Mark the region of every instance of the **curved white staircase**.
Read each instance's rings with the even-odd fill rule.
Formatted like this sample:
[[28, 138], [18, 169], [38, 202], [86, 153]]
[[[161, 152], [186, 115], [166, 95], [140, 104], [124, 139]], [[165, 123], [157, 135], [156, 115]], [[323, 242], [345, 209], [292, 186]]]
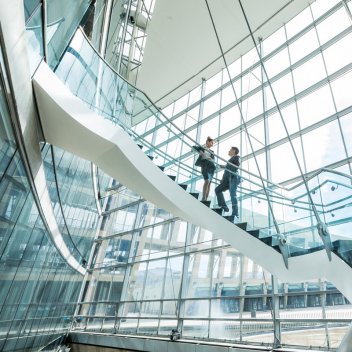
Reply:
[[306, 255], [289, 258], [289, 270], [285, 266], [281, 254], [216, 213], [185, 191], [160, 170], [141, 150], [125, 131], [95, 113], [69, 91], [45, 63], [42, 63], [33, 79], [33, 84], [41, 121], [46, 141], [85, 159], [92, 161], [105, 172], [152, 203], [187, 221], [200, 226], [214, 233], [217, 238], [221, 238], [283, 281], [291, 282], [308, 280], [318, 278], [325, 278], [333, 283], [348, 299], [352, 301], [351, 269], [346, 263], [332, 252], [332, 262], [329, 262], [326, 252], [322, 250]]

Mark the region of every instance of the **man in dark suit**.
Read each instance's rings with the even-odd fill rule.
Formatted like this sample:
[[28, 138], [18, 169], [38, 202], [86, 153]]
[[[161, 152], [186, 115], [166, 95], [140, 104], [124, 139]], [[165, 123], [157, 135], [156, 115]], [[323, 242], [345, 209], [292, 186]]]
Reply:
[[220, 207], [226, 212], [230, 211], [226, 204], [223, 193], [225, 191], [229, 189], [232, 206], [232, 216], [238, 218], [238, 204], [236, 190], [237, 192], [237, 187], [240, 181], [240, 177], [238, 174], [238, 167], [240, 166], [240, 162], [239, 149], [236, 147], [231, 147], [228, 153], [230, 157], [225, 167], [225, 171], [222, 179], [219, 185], [215, 188], [215, 192], [217, 197], [219, 207]]

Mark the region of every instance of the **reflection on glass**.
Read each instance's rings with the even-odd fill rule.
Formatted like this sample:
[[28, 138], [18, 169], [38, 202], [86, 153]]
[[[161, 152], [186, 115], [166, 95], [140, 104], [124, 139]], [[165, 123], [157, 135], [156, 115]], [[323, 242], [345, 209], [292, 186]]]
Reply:
[[52, 0], [47, 0], [47, 27], [46, 29], [48, 37], [48, 59], [47, 57], [50, 67], [54, 68], [57, 64], [63, 51], [71, 38], [78, 25], [78, 24], [89, 5], [89, 0], [70, 0], [63, 3]]
[[44, 56], [43, 41], [42, 13], [42, 7], [40, 6], [36, 8], [35, 12], [30, 19], [26, 24], [27, 47], [29, 59], [30, 69], [30, 73], [33, 74]]
[[[90, 309], [96, 316], [89, 321], [88, 330], [105, 325], [97, 313], [109, 311], [112, 317], [113, 309], [97, 301], [110, 299], [119, 304], [116, 324], [118, 332], [164, 334], [181, 325], [183, 336], [206, 338], [223, 336], [227, 339], [259, 343], [273, 343], [272, 302], [271, 276], [265, 270], [205, 230], [174, 218], [169, 214], [121, 189], [109, 198], [113, 207], [106, 233], [108, 237], [103, 241], [95, 262], [101, 270], [94, 270], [99, 289], [93, 286], [87, 300], [92, 302]], [[201, 117], [198, 103], [200, 96], [200, 87], [164, 109], [165, 114], [190, 136], [202, 139], [212, 130], [220, 130], [219, 142], [216, 147], [220, 156], [226, 157], [226, 151], [234, 144], [240, 146], [244, 180], [240, 187], [241, 216], [257, 233], [260, 240], [269, 245], [277, 244], [276, 230], [273, 224], [274, 217], [282, 234], [286, 234], [289, 256], [300, 255], [323, 249], [313, 210], [315, 206], [319, 218], [328, 225], [333, 238], [339, 241], [333, 250], [348, 262], [348, 251], [350, 247], [341, 236], [349, 222], [350, 195], [348, 168], [344, 170], [347, 176], [325, 171], [307, 178], [308, 191], [304, 185], [285, 130], [268, 88], [262, 91], [256, 53], [252, 50], [230, 67], [236, 79], [235, 86], [244, 97], [241, 103], [245, 119], [251, 120], [247, 126], [249, 137], [245, 135], [237, 104], [231, 87], [227, 86], [204, 101], [205, 111]], [[76, 37], [56, 71], [73, 91], [102, 116], [125, 127], [136, 123], [133, 138], [143, 142], [149, 152], [181, 180], [190, 183], [197, 191], [201, 183], [193, 166], [194, 155], [181, 132], [161, 115], [145, 95], [126, 83], [103, 62], [82, 38]], [[293, 73], [273, 79], [274, 95], [282, 106], [283, 117], [304, 174], [345, 158], [341, 134], [335, 115], [337, 113], [327, 81], [324, 63], [320, 54], [310, 58], [311, 51], [320, 46], [315, 29], [306, 29], [313, 19], [309, 8], [286, 25], [288, 37], [296, 39], [289, 44], [290, 55], [295, 65]], [[326, 282], [313, 280], [305, 283], [280, 283], [277, 297], [280, 308], [280, 318], [294, 321], [282, 321], [283, 340], [292, 343], [289, 338], [301, 336], [301, 316], [309, 315], [319, 319], [324, 317], [324, 303], [332, 309], [335, 304], [350, 312], [344, 297]], [[338, 110], [350, 106], [346, 86], [338, 85], [350, 76], [344, 75], [331, 82]], [[270, 74], [276, 75], [289, 68], [287, 50], [283, 49], [267, 61]], [[272, 212], [260, 181], [249, 142], [251, 137], [261, 173], [282, 185], [274, 185], [266, 181]], [[207, 93], [218, 89], [220, 73], [209, 82]], [[121, 284], [126, 273], [126, 281], [113, 291], [121, 300], [114, 299], [111, 283], [118, 279]], [[349, 128], [348, 114], [341, 118], [346, 140]], [[320, 328], [315, 322], [306, 327], [312, 331]], [[315, 148], [324, 151], [321, 158], [316, 157]], [[282, 32], [277, 38], [283, 43], [285, 38]], [[275, 48], [279, 45], [273, 41], [268, 47]], [[312, 343], [324, 346], [324, 340]], [[336, 151], [328, 147], [336, 143]], [[246, 71], [241, 71], [241, 60]], [[302, 36], [292, 37], [302, 31]], [[346, 93], [339, 94], [343, 87]], [[178, 158], [184, 163], [174, 162]]]
[[[73, 271], [59, 254], [51, 241], [46, 228], [41, 218], [34, 198], [31, 191], [24, 166], [17, 149], [11, 126], [9, 111], [6, 101], [4, 88], [1, 80], [0, 89], [0, 258], [0, 320], [1, 350], [7, 350], [22, 349], [22, 342], [26, 341], [26, 349], [39, 349], [48, 344], [58, 335], [68, 332], [78, 297], [81, 276]], [[1, 55], [1, 64], [3, 59]]]

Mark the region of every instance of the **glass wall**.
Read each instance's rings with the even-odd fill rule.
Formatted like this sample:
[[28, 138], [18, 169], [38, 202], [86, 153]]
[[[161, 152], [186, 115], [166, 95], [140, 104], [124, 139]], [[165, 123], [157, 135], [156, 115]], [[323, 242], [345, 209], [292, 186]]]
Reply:
[[[81, 20], [91, 2], [90, 0], [71, 0], [60, 2], [53, 0], [48, 0], [43, 4], [43, 0], [24, 0], [24, 6], [26, 26], [26, 32], [28, 44], [29, 61], [32, 75], [44, 57], [49, 66], [53, 68], [57, 65], [62, 54], [66, 48]], [[43, 18], [47, 20], [43, 25]]]
[[[351, 2], [331, 1], [328, 5], [323, 1], [316, 1], [278, 30], [232, 64], [163, 110], [164, 114], [172, 120], [175, 125], [200, 144], [204, 143], [208, 135], [216, 139], [215, 154], [227, 161], [227, 152], [231, 146], [239, 147], [242, 161], [241, 170], [244, 181], [239, 188], [242, 219], [257, 227], [263, 227], [263, 219], [269, 215], [279, 226], [280, 231], [287, 234], [291, 253], [299, 242], [305, 248], [318, 248], [322, 244], [315, 230], [317, 224], [322, 222], [327, 224], [333, 240], [340, 237], [340, 224], [351, 221], [347, 213], [339, 213], [350, 201], [345, 204], [340, 195], [349, 195], [351, 180], [350, 116], [351, 100], [348, 93], [351, 82], [351, 62], [349, 53], [351, 48]], [[152, 141], [155, 149], [165, 151], [186, 165], [194, 165], [196, 154], [190, 151], [189, 142], [183, 138], [180, 131], [178, 138], [171, 134], [169, 125], [161, 124], [154, 117], [135, 125], [135, 131], [148, 141]], [[268, 193], [274, 197], [270, 208], [264, 196], [260, 199], [254, 193], [265, 184], [268, 184]], [[193, 189], [202, 192], [202, 181], [192, 184]], [[336, 182], [342, 183], [343, 191], [337, 196]], [[259, 182], [258, 176], [265, 179], [263, 185], [254, 185]], [[221, 169], [214, 179], [222, 179]], [[213, 182], [210, 194], [214, 195], [215, 182]], [[173, 171], [179, 175], [180, 171], [174, 167]], [[184, 174], [183, 180], [187, 182], [188, 175]], [[343, 240], [350, 239], [345, 232]], [[339, 23], [332, 29], [331, 23]], [[303, 231], [299, 236], [295, 230]], [[280, 183], [280, 187], [271, 183]], [[215, 196], [211, 200], [216, 204]]]
[[[332, 239], [350, 240], [349, 232], [345, 230], [351, 220], [347, 210], [350, 206], [351, 149], [348, 134], [351, 128], [350, 112], [352, 103], [348, 93], [351, 66], [349, 58], [351, 22], [350, 3], [316, 1], [277, 31], [257, 45], [261, 57], [254, 48], [229, 66], [229, 73], [225, 69], [163, 110], [163, 114], [195, 141], [203, 143], [208, 135], [216, 138], [215, 153], [226, 160], [229, 147], [235, 145], [240, 148], [244, 180], [240, 192], [241, 219], [256, 225], [268, 217], [268, 207], [263, 199], [252, 196], [258, 189], [253, 176], [259, 173], [270, 182], [282, 183], [287, 189], [278, 191], [292, 196], [290, 202], [273, 199], [274, 216], [287, 236], [291, 249], [322, 245], [315, 226], [319, 219], [328, 225]], [[250, 344], [274, 344], [273, 298], [278, 305], [281, 344], [307, 346], [327, 349], [336, 348], [348, 326], [352, 315], [351, 305], [332, 284], [322, 277], [308, 282], [278, 282], [256, 264], [206, 230], [185, 222], [141, 199], [115, 181], [113, 185], [101, 190], [103, 208], [108, 206], [109, 218], [105, 221], [95, 248], [94, 269], [89, 278], [77, 318], [76, 330], [168, 335], [176, 327], [186, 338], [238, 341]], [[154, 146], [148, 151], [159, 156], [155, 163], [168, 167], [168, 160], [158, 155], [159, 150], [193, 167], [195, 157], [180, 132], [161, 123], [155, 115], [134, 126], [134, 132]], [[188, 174], [173, 165], [169, 170], [187, 184]], [[189, 182], [191, 189], [201, 191], [202, 181], [193, 177]], [[302, 176], [309, 177], [316, 172], [308, 182], [309, 194], [305, 188]], [[313, 204], [317, 210], [318, 220], [313, 210]], [[210, 193], [214, 194], [214, 181]], [[318, 173], [323, 168], [331, 170]]]
[[13, 132], [7, 99], [10, 93], [6, 90], [3, 61], [0, 55], [0, 176], [0, 329], [0, 351], [10, 351], [37, 350], [64, 334], [70, 327], [81, 284], [82, 276], [70, 268], [54, 246], [40, 215], [36, 202], [33, 196], [22, 160], [20, 156]]
[[42, 154], [44, 162], [46, 174], [46, 178], [55, 215], [61, 233], [70, 251], [80, 263], [87, 263], [91, 249], [92, 241], [95, 236], [99, 215], [96, 207], [95, 196], [93, 192], [93, 185], [91, 163], [85, 160], [79, 158], [56, 147], [45, 145], [42, 150]]
[[[107, 332], [169, 336], [172, 329], [179, 329], [184, 338], [234, 341], [250, 344], [274, 344], [273, 304], [273, 286], [271, 274], [206, 230], [185, 222], [146, 201], [116, 182], [100, 190], [102, 205], [108, 208], [103, 217], [94, 253], [94, 268], [87, 278], [84, 295], [79, 305], [79, 312], [76, 318], [75, 329], [79, 331]], [[279, 301], [282, 344], [321, 347], [336, 347], [347, 330], [352, 311], [350, 304], [333, 285], [322, 278], [308, 282], [297, 283], [277, 282], [278, 295], [274, 298]]]
[[[273, 306], [278, 303], [281, 344], [333, 348], [338, 345], [352, 318], [351, 305], [331, 283], [322, 278], [300, 283], [279, 282], [254, 262], [205, 229], [192, 225], [153, 205], [85, 161], [57, 148], [45, 145], [42, 152], [51, 199], [57, 220], [66, 243], [77, 260], [90, 266], [85, 280], [66, 265], [51, 242], [31, 191], [10, 123], [9, 113], [1, 80], [0, 160], [0, 349], [5, 351], [34, 350], [63, 335], [71, 326], [76, 330], [165, 335], [177, 328], [186, 338], [235, 341], [251, 344], [274, 344]], [[312, 203], [316, 206], [319, 218], [327, 224], [333, 239], [349, 240], [350, 181], [342, 175], [351, 175], [351, 101], [348, 87], [351, 83], [351, 2], [318, 0], [258, 45], [260, 58], [254, 48], [222, 71], [163, 110], [163, 114], [195, 141], [203, 143], [209, 134], [216, 139], [215, 152], [225, 160], [230, 146], [238, 145], [242, 158], [242, 174], [246, 178], [239, 192], [241, 220], [257, 226], [271, 221], [274, 216], [286, 234], [292, 247], [308, 248], [322, 245], [317, 233]], [[47, 60], [51, 67], [56, 67], [64, 50], [90, 1], [67, 1], [61, 8], [56, 1], [48, 1], [44, 10], [40, 1], [24, 1], [32, 73], [44, 55], [43, 32], [47, 38]], [[135, 126], [133, 132], [150, 143], [150, 156], [160, 151], [193, 168], [195, 156], [179, 131], [164, 124], [149, 112], [150, 105], [131, 107], [131, 115], [143, 114], [150, 117]], [[109, 34], [106, 54], [124, 74], [133, 61], [142, 61], [145, 33], [142, 29], [130, 34], [132, 12], [141, 4], [146, 15], [152, 10], [153, 3], [137, 1], [128, 12], [116, 1], [113, 15], [125, 21], [117, 33], [112, 29]], [[142, 95], [128, 96], [126, 85], [116, 86], [110, 79], [115, 73], [109, 68], [106, 81], [100, 81], [100, 91], [113, 90], [115, 100], [96, 99], [96, 91], [87, 88], [93, 80], [96, 56], [92, 56], [91, 65], [85, 67], [76, 90], [109, 107], [116, 118], [116, 102], [142, 101]], [[265, 199], [254, 196], [260, 187], [253, 180], [259, 174], [270, 182], [279, 182], [291, 188], [279, 191], [290, 193], [290, 201], [273, 200], [274, 214], [270, 214]], [[169, 172], [196, 191], [202, 191], [201, 175], [191, 179], [181, 164], [171, 164], [164, 154], [154, 161], [158, 164], [169, 166]], [[98, 17], [90, 36], [97, 45], [101, 43], [102, 14], [107, 3], [97, 1]], [[301, 172], [306, 176], [322, 168], [329, 168], [342, 174], [324, 172], [309, 181], [310, 193], [303, 189]], [[80, 57], [72, 52], [69, 64], [78, 65]], [[140, 37], [140, 43], [122, 46], [133, 37]], [[48, 22], [42, 26], [43, 11], [47, 11]], [[79, 298], [78, 313], [72, 318]], [[95, 210], [97, 200], [102, 211]], [[83, 282], [84, 293], [78, 297]], [[214, 194], [215, 181], [209, 194]], [[222, 178], [219, 170], [216, 179]]]

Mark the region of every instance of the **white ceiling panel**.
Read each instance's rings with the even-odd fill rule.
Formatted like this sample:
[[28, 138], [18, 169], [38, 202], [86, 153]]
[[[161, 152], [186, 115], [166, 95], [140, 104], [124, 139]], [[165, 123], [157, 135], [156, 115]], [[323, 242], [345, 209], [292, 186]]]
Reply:
[[[158, 106], [163, 107], [194, 88], [201, 83], [201, 79], [210, 77], [224, 68], [224, 64], [205, 0], [157, 0], [152, 19], [147, 30], [147, 40], [144, 58], [137, 82], [137, 87], [144, 91]], [[226, 53], [226, 59], [228, 64], [247, 52], [253, 47], [253, 42], [249, 34], [249, 30], [242, 12], [239, 0], [208, 0], [209, 7], [223, 48]], [[242, 4], [255, 38], [261, 37], [266, 38], [290, 19], [306, 8], [311, 1], [305, 0], [242, 0]]]

